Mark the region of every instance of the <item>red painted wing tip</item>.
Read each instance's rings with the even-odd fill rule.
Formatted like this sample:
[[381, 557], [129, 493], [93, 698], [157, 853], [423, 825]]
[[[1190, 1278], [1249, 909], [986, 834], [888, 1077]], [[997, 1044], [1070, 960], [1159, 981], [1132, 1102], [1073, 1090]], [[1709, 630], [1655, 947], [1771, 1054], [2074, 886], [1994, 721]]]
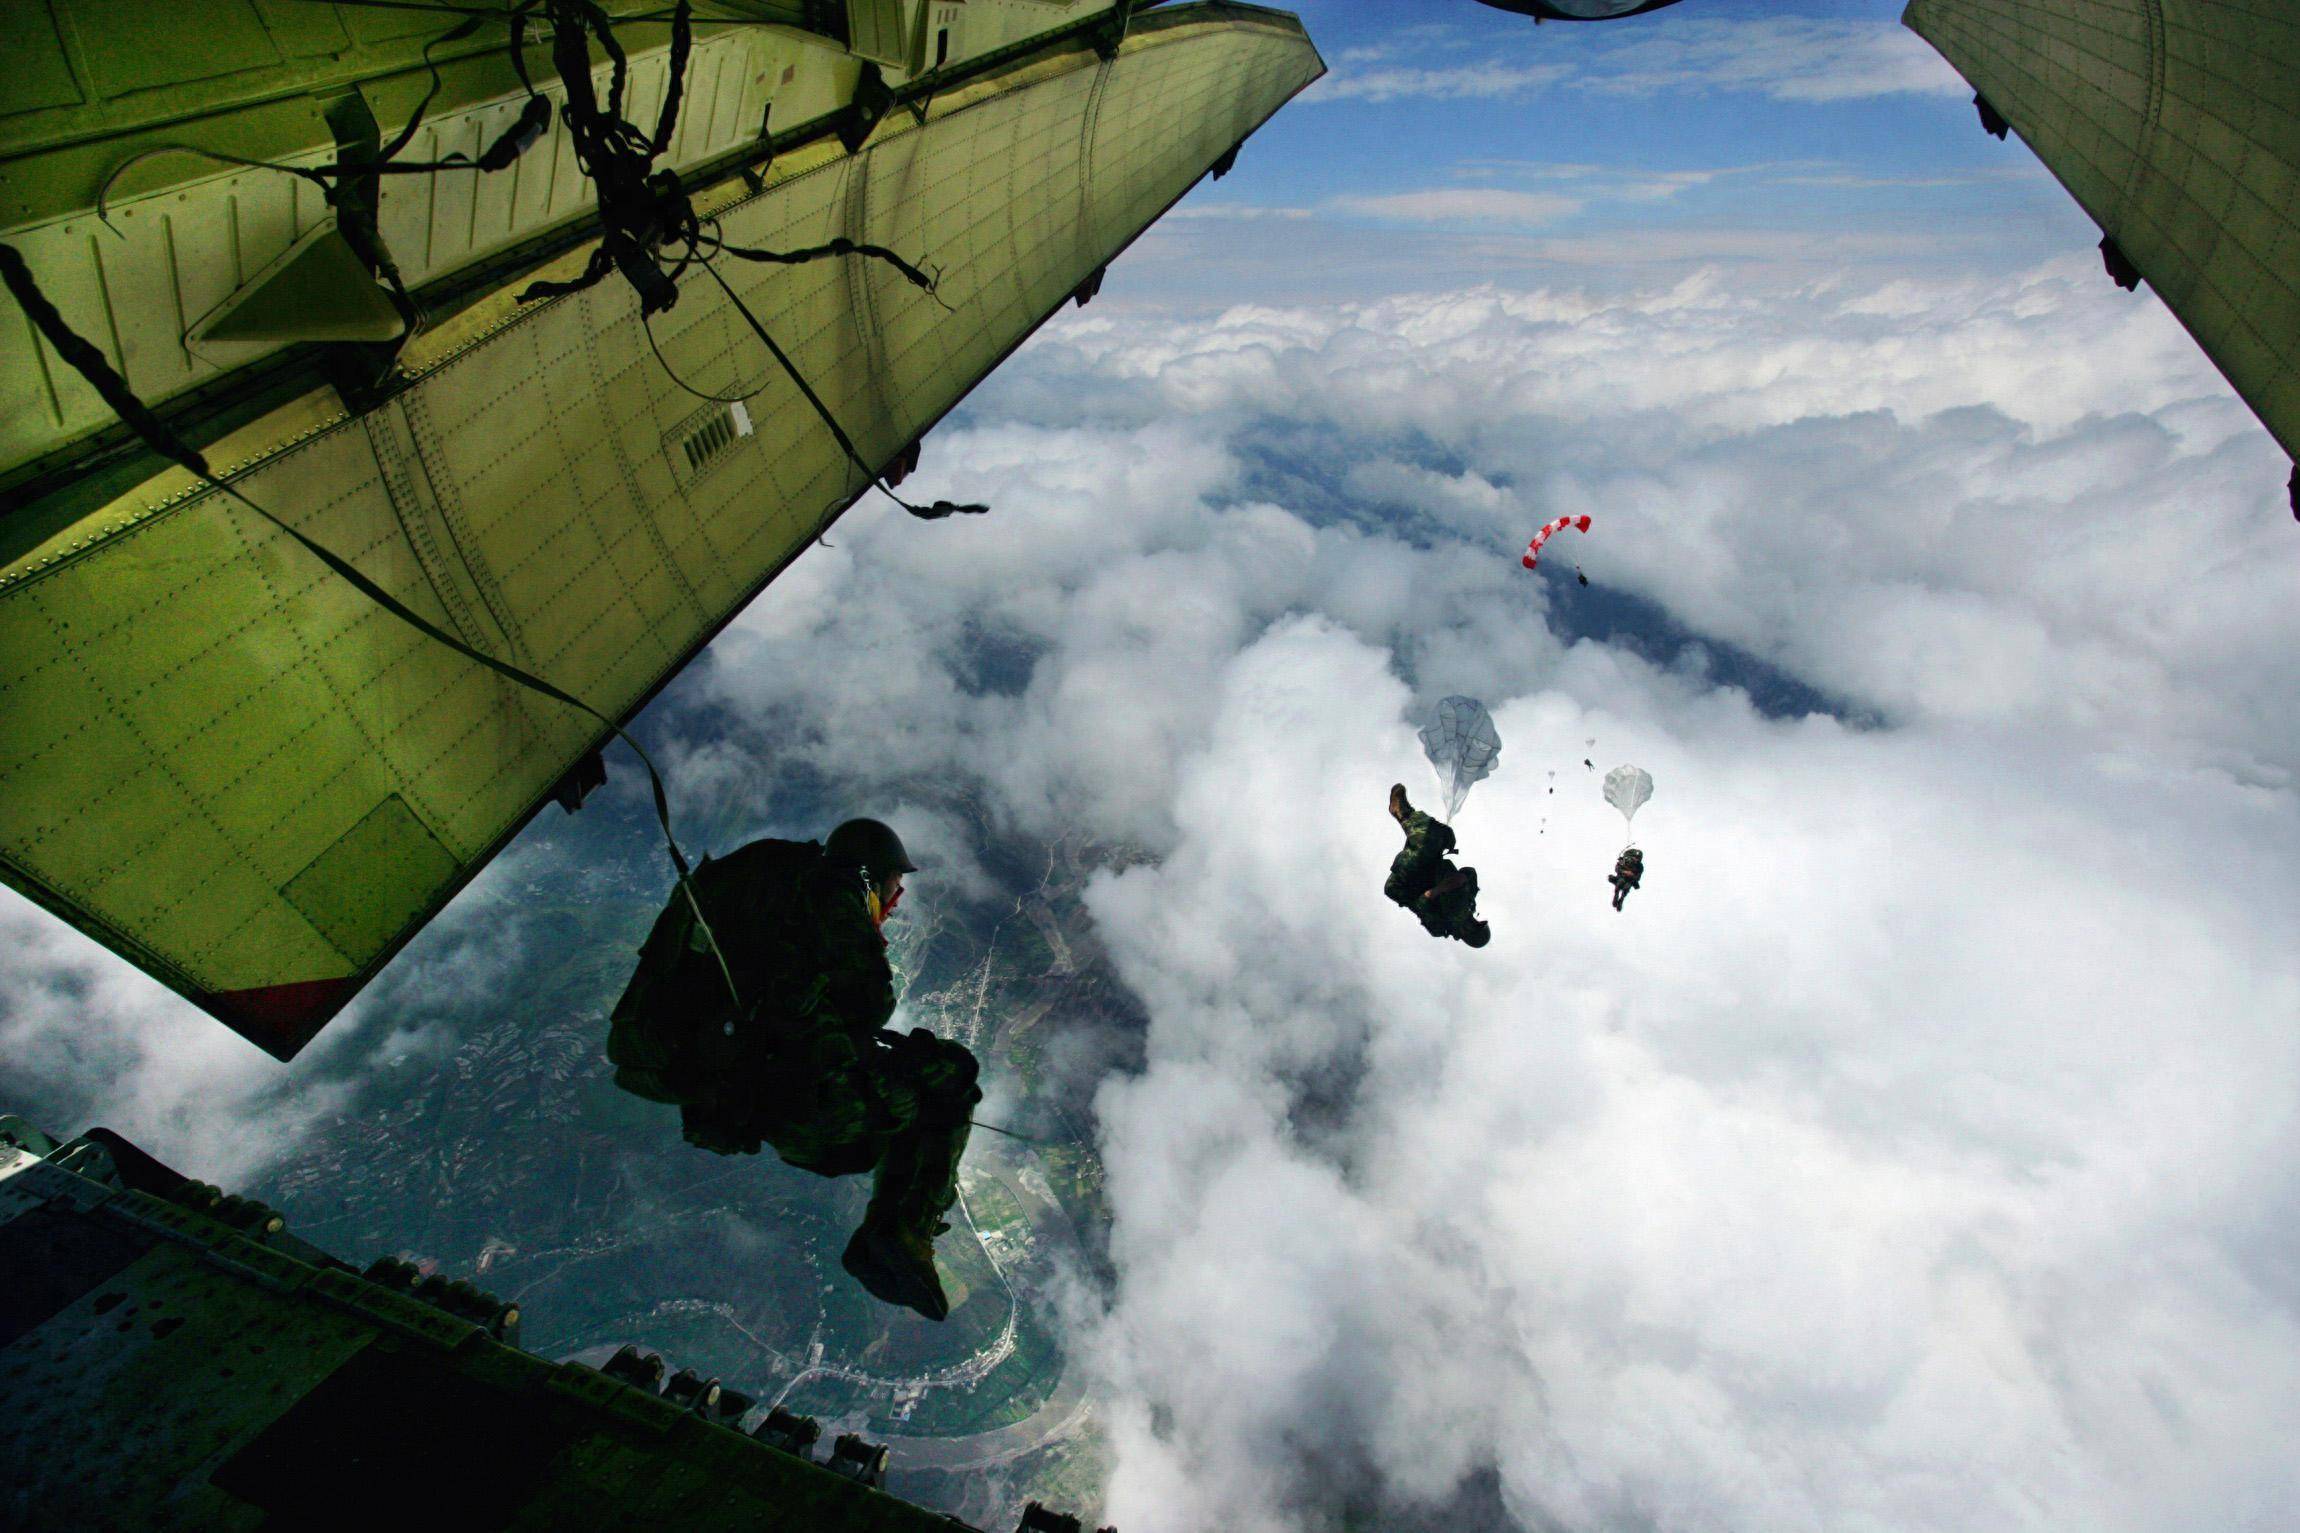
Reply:
[[356, 987], [349, 977], [312, 980], [226, 992], [209, 993], [199, 998], [200, 1005], [245, 1037], [282, 1061], [291, 1059], [348, 1000]]

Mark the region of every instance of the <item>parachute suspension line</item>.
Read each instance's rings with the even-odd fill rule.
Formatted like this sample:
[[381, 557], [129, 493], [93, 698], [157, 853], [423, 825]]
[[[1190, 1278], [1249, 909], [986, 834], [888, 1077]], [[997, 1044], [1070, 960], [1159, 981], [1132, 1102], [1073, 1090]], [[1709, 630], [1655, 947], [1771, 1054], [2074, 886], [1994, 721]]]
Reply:
[[982, 514], [990, 508], [985, 504], [939, 500], [924, 508], [903, 498], [884, 482], [882, 474], [863, 459], [853, 441], [825, 403], [743, 300], [719, 273], [713, 260], [702, 261], [704, 271], [712, 277], [827, 427], [843, 453], [866, 477], [867, 481], [910, 514], [921, 519], [938, 519], [955, 513]]
[[1043, 1138], [1028, 1135], [979, 1120], [969, 1119], [971, 1126], [988, 1130], [992, 1132], [1030, 1144], [1042, 1145], [1051, 1142]]
[[578, 697], [544, 679], [475, 648], [402, 603], [363, 572], [214, 473], [205, 459], [148, 409], [97, 348], [74, 331], [40, 289], [17, 249], [0, 243], [0, 277], [40, 333], [150, 447], [288, 535], [368, 600], [425, 636], [519, 686], [576, 709], [598, 720], [634, 751], [647, 774], [656, 816], [681, 889], [717, 960], [730, 993], [739, 1009], [744, 1003], [727, 960], [692, 888], [690, 867], [673, 834], [665, 785], [652, 757], [623, 726]]

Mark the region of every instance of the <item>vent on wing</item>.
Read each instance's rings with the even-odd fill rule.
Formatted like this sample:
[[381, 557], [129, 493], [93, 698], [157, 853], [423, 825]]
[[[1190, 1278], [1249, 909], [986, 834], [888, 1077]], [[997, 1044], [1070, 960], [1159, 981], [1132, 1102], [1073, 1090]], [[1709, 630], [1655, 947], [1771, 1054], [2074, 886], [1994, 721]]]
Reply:
[[751, 420], [745, 406], [738, 402], [730, 404], [716, 404], [681, 421], [668, 438], [667, 449], [683, 482], [692, 482], [728, 459], [730, 449], [738, 439], [752, 434]]

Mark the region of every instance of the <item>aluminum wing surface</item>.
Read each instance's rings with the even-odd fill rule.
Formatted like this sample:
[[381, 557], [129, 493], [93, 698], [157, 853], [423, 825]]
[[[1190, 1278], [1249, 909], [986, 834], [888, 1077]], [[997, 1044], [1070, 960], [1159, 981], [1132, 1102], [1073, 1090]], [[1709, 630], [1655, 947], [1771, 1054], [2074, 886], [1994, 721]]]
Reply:
[[[606, 736], [597, 721], [521, 689], [389, 616], [248, 509], [173, 469], [13, 555], [0, 580], [0, 877], [284, 1059], [291, 1056], [499, 849]], [[614, 717], [628, 717], [861, 493], [865, 481], [705, 272], [689, 271], [677, 306], [653, 320], [663, 355], [697, 389], [749, 395], [744, 418], [678, 389], [653, 354], [630, 289], [619, 281], [521, 308], [509, 287], [409, 345], [402, 364], [413, 383], [367, 414], [349, 417], [324, 389], [291, 402], [208, 449], [237, 487], [469, 645], [541, 676]], [[792, 248], [846, 236], [919, 256], [941, 271], [940, 303], [876, 261], [823, 261], [789, 268], [724, 261], [720, 267], [872, 463], [892, 463], [1064, 301], [1324, 67], [1297, 20], [1249, 6], [1200, 3], [1142, 15], [1110, 58], [1083, 40], [1050, 43], [881, 123], [856, 152], [826, 140], [778, 158], [763, 192], [734, 180], [697, 195], [732, 244]], [[588, 245], [541, 270], [546, 277], [579, 270]]]
[[[84, 42], [152, 66], [191, 53], [172, 69], [190, 79], [44, 111], [10, 111], [11, 81], [0, 71], [0, 227], [77, 333], [98, 339], [141, 400], [154, 406], [232, 387], [235, 375], [280, 355], [295, 339], [379, 339], [304, 329], [332, 289], [382, 311], [385, 336], [404, 328], [336, 231], [337, 220], [310, 182], [268, 167], [219, 166], [195, 153], [153, 153], [152, 134], [310, 170], [341, 154], [320, 102], [370, 99], [394, 129], [413, 114], [423, 45], [448, 21], [437, 13], [298, 3], [268, 8], [263, 21], [311, 30], [305, 45], [334, 59], [255, 67], [264, 35], [246, 5], [204, 0], [126, 7], [71, 0], [59, 6]], [[596, 206], [562, 118], [556, 114], [531, 148], [500, 175], [450, 169], [383, 178], [376, 232], [411, 289], [439, 281], [558, 228]], [[769, 89], [787, 59], [806, 69], [808, 86], [841, 55], [768, 37], [763, 27], [703, 28], [687, 61], [678, 129], [662, 163], [685, 175], [753, 143], [770, 104], [780, 125], [829, 106], [820, 87]], [[70, 460], [117, 419], [91, 386], [44, 346], [34, 358], [13, 305], [0, 300], [11, 327], [0, 372], [0, 476]], [[429, 110], [401, 160], [432, 163], [456, 151], [472, 155], [518, 118], [524, 103], [504, 61], [500, 28], [435, 51], [459, 100]], [[636, 114], [653, 124], [670, 79], [663, 29], [626, 24], [633, 46], [629, 87]], [[247, 303], [268, 272], [333, 251], [351, 262], [339, 285], [307, 282], [284, 304]], [[184, 37], [199, 36], [219, 69], [237, 46], [243, 67], [214, 78]], [[534, 48], [538, 92], [557, 107], [566, 93]], [[27, 58], [53, 15], [22, 33]], [[91, 71], [123, 85], [117, 65]], [[93, 206], [101, 188], [110, 200], [103, 220]], [[605, 95], [611, 78], [602, 66], [593, 87]], [[376, 78], [396, 58], [405, 73]], [[51, 67], [69, 72], [59, 45]], [[380, 31], [389, 42], [353, 42]]]
[[2034, 151], [2171, 309], [2290, 455], [2300, 456], [2300, 95], [2293, 78], [2300, 54], [2300, 7], [2274, 0], [1910, 0], [1903, 21], [1935, 47]]

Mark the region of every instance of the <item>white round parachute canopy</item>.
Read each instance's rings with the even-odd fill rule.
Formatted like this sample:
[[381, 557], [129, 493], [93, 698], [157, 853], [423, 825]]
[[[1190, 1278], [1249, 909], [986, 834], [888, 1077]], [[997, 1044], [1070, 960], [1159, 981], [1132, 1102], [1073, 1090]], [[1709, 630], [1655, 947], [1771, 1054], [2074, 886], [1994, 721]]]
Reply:
[[1623, 764], [1609, 771], [1604, 780], [1604, 798], [1624, 815], [1625, 826], [1632, 824], [1635, 814], [1652, 796], [1654, 785], [1650, 774], [1641, 768]]
[[1449, 696], [1440, 701], [1431, 722], [1420, 731], [1420, 737], [1437, 778], [1445, 803], [1445, 817], [1449, 822], [1458, 812], [1471, 786], [1492, 773], [1502, 745], [1487, 707], [1479, 700], [1462, 696]]

